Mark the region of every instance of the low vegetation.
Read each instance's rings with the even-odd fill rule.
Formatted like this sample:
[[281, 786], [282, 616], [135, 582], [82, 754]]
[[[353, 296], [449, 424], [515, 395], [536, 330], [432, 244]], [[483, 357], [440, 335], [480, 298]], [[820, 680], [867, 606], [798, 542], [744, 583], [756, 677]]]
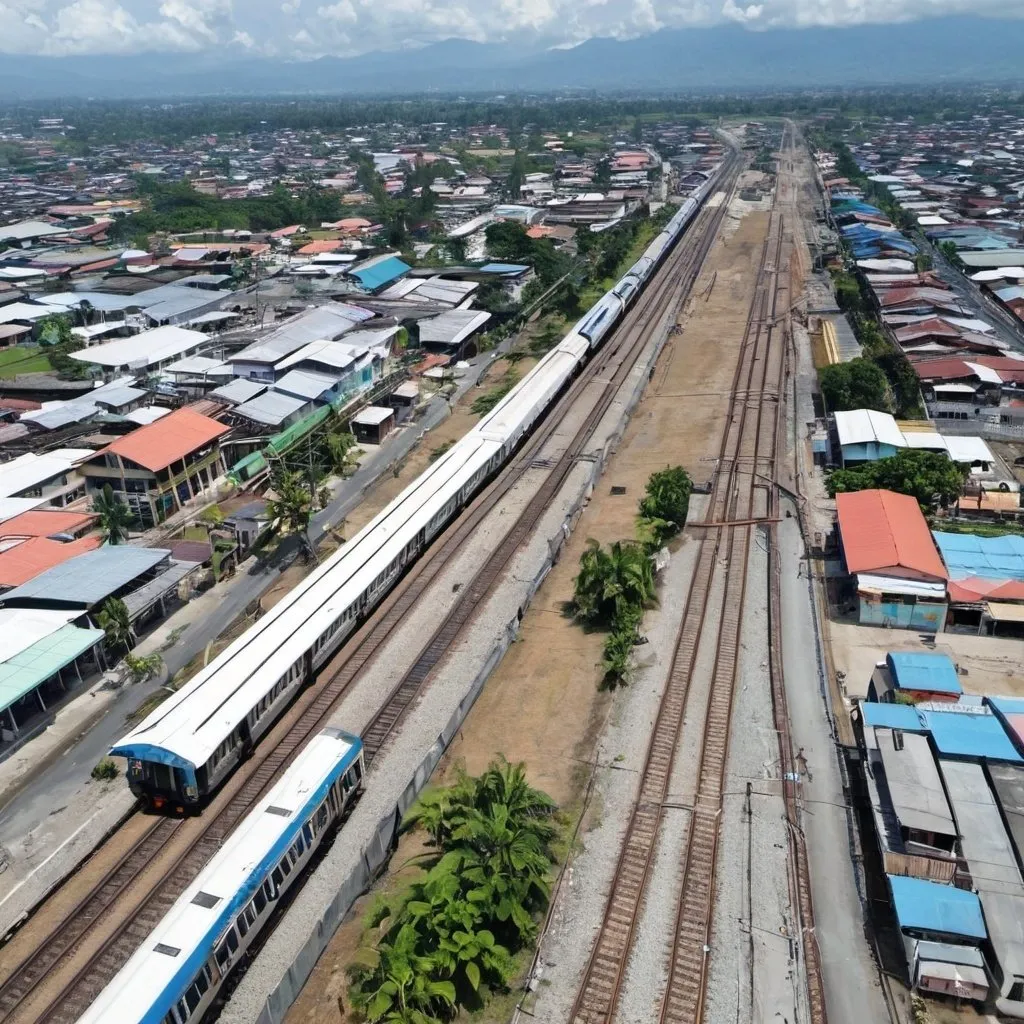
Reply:
[[378, 908], [371, 921], [371, 941], [361, 949], [349, 971], [351, 1003], [368, 1021], [395, 1024], [439, 1024], [483, 1008], [495, 994], [506, 991], [517, 970], [515, 954], [533, 943], [549, 898], [549, 878], [555, 859], [553, 846], [559, 834], [556, 804], [545, 794], [528, 785], [523, 764], [513, 765], [501, 758], [476, 778], [461, 773], [454, 785], [426, 793], [410, 814], [403, 828], [425, 832], [430, 849], [422, 862], [426, 872], [396, 899]]
[[881, 488], [912, 496], [918, 501], [924, 511], [929, 512], [955, 504], [962, 493], [968, 469], [965, 465], [953, 462], [946, 455], [917, 449], [905, 449], [893, 456], [872, 461], [853, 467], [833, 470], [828, 476], [826, 484], [831, 497], [837, 493]]
[[638, 534], [648, 548], [659, 549], [681, 530], [685, 523], [692, 489], [692, 479], [680, 465], [653, 473], [647, 482], [645, 495], [639, 503]]
[[120, 773], [119, 768], [113, 760], [109, 758], [104, 758], [95, 765], [91, 772], [91, 777], [97, 781], [109, 781], [117, 778]]

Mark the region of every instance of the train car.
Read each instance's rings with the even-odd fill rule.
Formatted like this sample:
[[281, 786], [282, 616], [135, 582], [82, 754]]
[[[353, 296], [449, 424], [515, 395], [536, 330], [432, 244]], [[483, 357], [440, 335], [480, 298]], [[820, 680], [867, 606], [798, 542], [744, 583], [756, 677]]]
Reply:
[[643, 255], [637, 260], [624, 277], [623, 280], [631, 279], [635, 281], [640, 289], [646, 282], [654, 268], [655, 261], [650, 254], [651, 246], [648, 246]]
[[589, 341], [592, 349], [596, 349], [622, 316], [625, 307], [621, 298], [610, 290], [600, 298], [586, 315], [575, 325], [575, 332]]
[[319, 848], [345, 814], [361, 788], [364, 764], [360, 739], [330, 727], [313, 738], [263, 800], [256, 805], [79, 1020], [79, 1024], [191, 1024], [203, 1020], [231, 972], [260, 933]]
[[641, 288], [638, 280], [634, 277], [627, 275], [617, 283], [612, 290], [623, 302], [625, 308], [629, 308]]
[[195, 809], [213, 792], [269, 728], [299, 690], [386, 593], [404, 569], [501, 462], [501, 444], [470, 433], [440, 459], [373, 520], [185, 686], [161, 704], [110, 751], [128, 759], [127, 779], [132, 792], [153, 808], [169, 807], [180, 813]]

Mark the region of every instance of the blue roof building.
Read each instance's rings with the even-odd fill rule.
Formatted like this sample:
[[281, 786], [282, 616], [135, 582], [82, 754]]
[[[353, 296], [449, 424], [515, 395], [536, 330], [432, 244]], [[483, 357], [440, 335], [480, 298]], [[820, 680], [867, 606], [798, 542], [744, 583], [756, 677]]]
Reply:
[[938, 694], [959, 696], [963, 692], [954, 663], [946, 654], [923, 652], [891, 652], [886, 655], [886, 661], [896, 691], [908, 691], [927, 694]]
[[887, 875], [893, 906], [901, 931], [927, 936], [941, 936], [972, 940], [985, 940], [987, 935], [979, 897], [973, 892], [923, 879], [892, 875]]
[[348, 272], [348, 276], [356, 280], [363, 289], [369, 292], [376, 292], [409, 273], [412, 268], [394, 254], [384, 254], [366, 261]]
[[999, 719], [991, 712], [969, 713], [954, 711], [925, 710], [920, 712], [924, 723], [931, 733], [935, 747], [940, 756], [973, 759], [1024, 763]]
[[917, 710], [911, 705], [865, 701], [858, 704], [864, 728], [875, 727], [897, 729], [908, 732], [926, 733], [927, 729]]
[[1024, 537], [1013, 535], [994, 537], [981, 537], [968, 534], [955, 534], [933, 531], [933, 536], [953, 580], [976, 576], [989, 579], [1011, 579], [1024, 582]]

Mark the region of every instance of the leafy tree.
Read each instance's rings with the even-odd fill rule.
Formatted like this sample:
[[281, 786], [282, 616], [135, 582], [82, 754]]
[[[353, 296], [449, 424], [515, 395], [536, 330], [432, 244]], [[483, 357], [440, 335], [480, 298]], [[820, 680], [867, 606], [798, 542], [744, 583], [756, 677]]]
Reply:
[[324, 439], [328, 463], [331, 472], [342, 476], [348, 471], [350, 464], [350, 454], [355, 445], [355, 437], [350, 433], [331, 427], [325, 432]]
[[863, 302], [859, 284], [854, 276], [844, 273], [837, 273], [833, 277], [837, 303], [844, 311], [857, 313], [863, 311]]
[[42, 343], [52, 345], [65, 345], [75, 342], [75, 337], [72, 332], [72, 321], [67, 315], [60, 313], [54, 313], [41, 318], [38, 323], [39, 331], [38, 337]]
[[100, 610], [96, 615], [97, 624], [106, 634], [106, 646], [113, 651], [126, 651], [130, 649], [134, 641], [134, 637], [127, 607], [121, 599], [112, 597], [106, 600]]
[[885, 374], [875, 363], [861, 357], [845, 363], [835, 364], [824, 368], [819, 375], [821, 392], [829, 409], [833, 412], [865, 408], [888, 413], [892, 408], [888, 384]]
[[962, 269], [964, 265], [956, 245], [953, 241], [946, 240], [939, 243], [938, 247], [945, 258], [952, 266], [958, 269]]
[[954, 462], [942, 454], [916, 449], [905, 449], [892, 456], [848, 468], [834, 470], [828, 475], [827, 486], [830, 494], [879, 488], [913, 496], [926, 511], [934, 510], [936, 506], [947, 507], [960, 497], [969, 468]]
[[639, 504], [640, 525], [656, 548], [660, 548], [685, 525], [693, 482], [681, 465], [653, 473], [646, 484], [645, 493]]
[[580, 570], [574, 582], [574, 604], [578, 618], [597, 624], [611, 624], [632, 609], [641, 609], [650, 603], [655, 595], [654, 572], [650, 559], [642, 547], [636, 543], [616, 541], [604, 549], [597, 541], [591, 540], [580, 559]]
[[129, 507], [120, 497], [116, 496], [110, 484], [105, 484], [102, 490], [93, 498], [92, 511], [98, 516], [98, 524], [105, 543], [111, 545], [117, 545], [127, 541], [129, 537], [129, 528], [136, 525], [137, 520]]

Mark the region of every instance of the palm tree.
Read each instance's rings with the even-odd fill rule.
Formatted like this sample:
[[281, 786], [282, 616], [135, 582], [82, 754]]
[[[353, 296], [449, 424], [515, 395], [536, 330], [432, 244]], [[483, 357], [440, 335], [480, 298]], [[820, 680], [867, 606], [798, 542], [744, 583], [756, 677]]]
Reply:
[[127, 607], [121, 599], [111, 597], [107, 599], [101, 609], [96, 615], [97, 624], [106, 632], [106, 644], [110, 650], [129, 650], [135, 640]]
[[643, 608], [654, 598], [655, 588], [653, 566], [648, 556], [639, 544], [615, 541], [605, 550], [598, 542], [591, 540], [580, 560], [580, 571], [575, 581], [574, 604], [579, 618], [597, 623], [613, 623], [631, 610]]
[[135, 524], [136, 520], [129, 506], [114, 494], [111, 485], [105, 484], [101, 492], [93, 498], [92, 511], [97, 514], [100, 528], [105, 544], [116, 545], [127, 541], [129, 536], [129, 528]]
[[519, 824], [529, 820], [538, 835], [547, 839], [554, 838], [555, 828], [550, 822], [557, 810], [557, 804], [546, 794], [530, 786], [526, 780], [525, 765], [521, 762], [512, 765], [502, 754], [495, 760], [476, 781], [476, 806], [481, 809], [489, 809], [500, 805], [508, 809], [511, 818]]
[[610, 689], [629, 682], [632, 671], [631, 653], [635, 642], [635, 633], [631, 631], [615, 630], [606, 637], [603, 649], [602, 666], [605, 672], [604, 683]]

